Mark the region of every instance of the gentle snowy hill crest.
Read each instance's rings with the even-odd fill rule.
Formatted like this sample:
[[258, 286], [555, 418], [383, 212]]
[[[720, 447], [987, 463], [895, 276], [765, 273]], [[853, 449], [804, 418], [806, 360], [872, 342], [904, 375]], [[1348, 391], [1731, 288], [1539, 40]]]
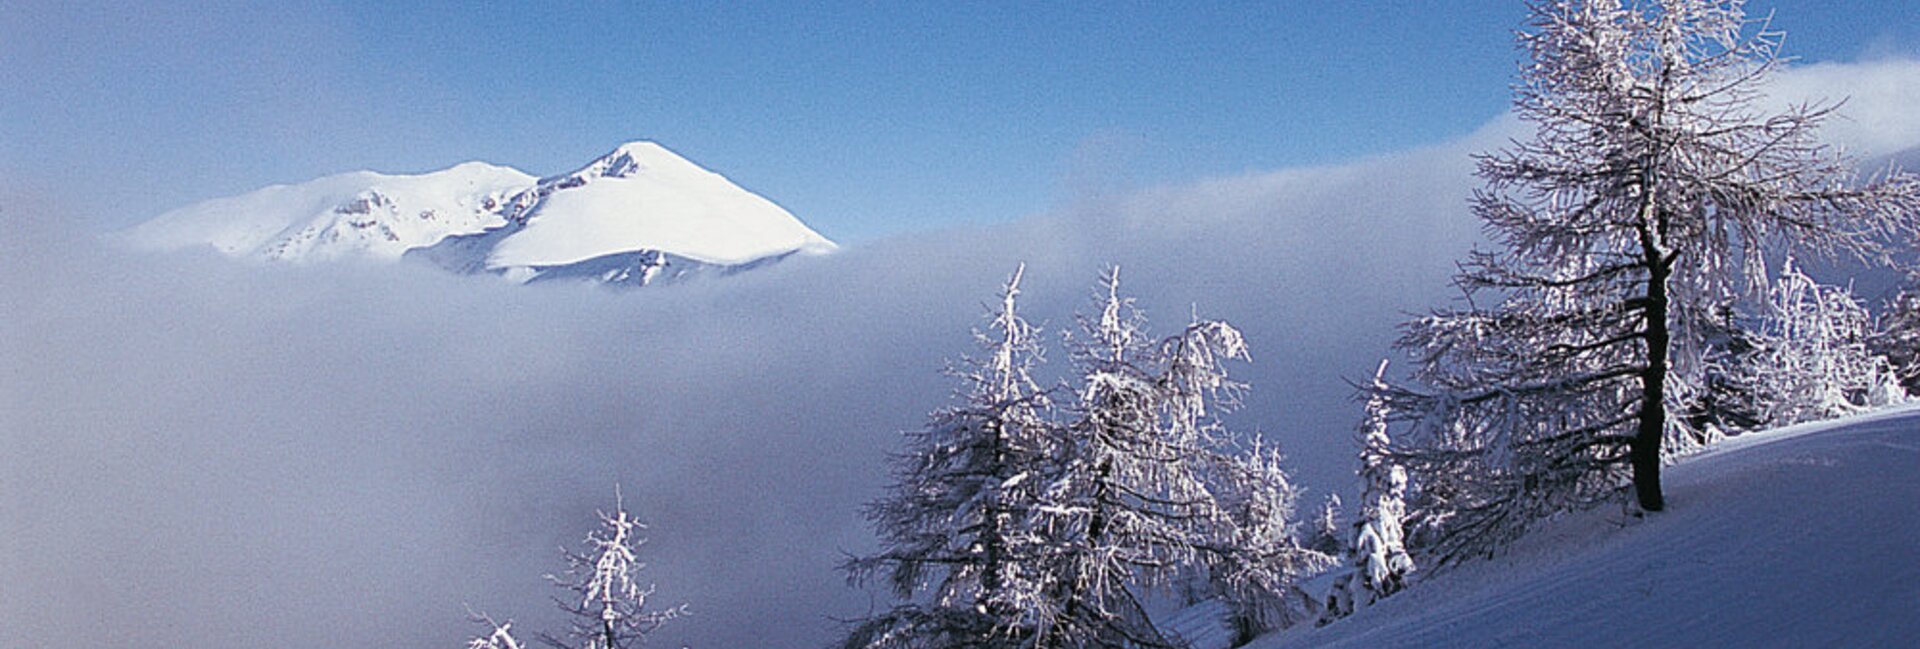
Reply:
[[1670, 468], [1671, 511], [1635, 520], [1610, 507], [1571, 515], [1544, 527], [1495, 560], [1461, 567], [1325, 627], [1295, 629], [1252, 643], [1251, 648], [1365, 647], [1583, 646], [1605, 637], [1605, 645], [1645, 647], [1901, 646], [1920, 636], [1920, 622], [1910, 614], [1920, 597], [1920, 568], [1912, 560], [1911, 538], [1920, 530], [1920, 479], [1911, 468], [1920, 464], [1920, 406], [1907, 406], [1846, 419], [1802, 425], [1736, 438]]

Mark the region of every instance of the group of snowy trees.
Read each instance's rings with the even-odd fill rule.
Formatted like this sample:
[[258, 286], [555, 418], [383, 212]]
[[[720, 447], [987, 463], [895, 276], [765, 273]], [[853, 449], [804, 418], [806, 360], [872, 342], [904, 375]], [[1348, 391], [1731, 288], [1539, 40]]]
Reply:
[[[542, 643], [557, 649], [627, 649], [641, 646], [646, 636], [665, 623], [689, 614], [685, 604], [649, 611], [647, 607], [653, 588], [640, 586], [634, 576], [645, 565], [638, 560], [637, 550], [646, 540], [638, 534], [646, 527], [626, 510], [623, 499], [617, 497], [613, 513], [600, 512], [600, 527], [586, 536], [583, 551], [562, 549], [568, 568], [562, 574], [546, 576], [564, 594], [555, 597], [555, 603], [568, 615], [569, 627], [563, 638], [545, 634], [537, 636]], [[510, 623], [499, 623], [487, 615], [474, 613], [471, 618], [486, 627], [484, 634], [470, 640], [466, 649], [522, 649], [526, 646], [512, 632]]]
[[1777, 32], [1752, 32], [1738, 0], [1664, 0], [1624, 7], [1618, 0], [1534, 1], [1529, 29], [1519, 40], [1531, 58], [1516, 87], [1516, 112], [1537, 129], [1533, 137], [1479, 158], [1479, 175], [1487, 182], [1472, 204], [1496, 247], [1470, 254], [1456, 279], [1466, 304], [1410, 321], [1397, 345], [1416, 362], [1408, 381], [1369, 388], [1390, 422], [1405, 430], [1385, 454], [1410, 477], [1409, 538], [1441, 563], [1489, 551], [1543, 517], [1609, 499], [1629, 484], [1642, 511], [1666, 507], [1659, 474], [1664, 458], [1722, 432], [1698, 422], [1791, 423], [1904, 399], [1865, 310], [1843, 288], [1819, 286], [1782, 257], [1795, 252], [1884, 265], [1913, 237], [1920, 214], [1920, 182], [1903, 174], [1857, 182], [1853, 162], [1817, 141], [1815, 130], [1833, 107], [1804, 105], [1768, 113], [1756, 100], [1779, 64]]
[[847, 562], [848, 578], [857, 585], [880, 578], [901, 601], [895, 607], [855, 622], [841, 646], [847, 649], [945, 647], [1170, 647], [1177, 643], [1148, 619], [1146, 596], [1180, 590], [1197, 597], [1218, 597], [1232, 604], [1234, 623], [1245, 637], [1303, 616], [1297, 581], [1331, 563], [1331, 557], [1299, 546], [1292, 521], [1296, 493], [1273, 450], [1224, 430], [1215, 416], [1235, 403], [1243, 389], [1226, 375], [1224, 362], [1248, 357], [1240, 332], [1222, 321], [1196, 320], [1171, 337], [1152, 339], [1132, 301], [1119, 293], [1117, 268], [1102, 280], [1093, 315], [1079, 317], [1080, 332], [1066, 338], [1075, 370], [1070, 385], [1042, 389], [1031, 374], [1043, 357], [1040, 336], [1015, 310], [1022, 272], [1013, 273], [979, 337], [985, 355], [954, 372], [964, 385], [962, 404], [936, 413], [895, 462], [895, 483], [867, 512], [884, 545], [878, 553]]
[[1770, 425], [1785, 425], [1835, 417], [1904, 401], [1907, 395], [1887, 358], [1869, 348], [1877, 335], [1874, 319], [1865, 307], [1844, 287], [1819, 285], [1788, 260], [1768, 294], [1765, 311], [1751, 337], [1753, 346], [1740, 366], [1756, 416]]

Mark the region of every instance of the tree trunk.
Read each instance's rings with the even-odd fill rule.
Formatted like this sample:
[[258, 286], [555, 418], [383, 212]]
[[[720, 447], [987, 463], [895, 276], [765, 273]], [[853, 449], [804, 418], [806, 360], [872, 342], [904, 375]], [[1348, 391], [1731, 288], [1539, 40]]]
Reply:
[[977, 610], [998, 622], [1000, 603], [997, 598], [1002, 588], [1003, 536], [1001, 525], [1001, 495], [999, 490], [1005, 479], [1008, 441], [1003, 421], [996, 420], [989, 423], [994, 428], [992, 464], [988, 471], [995, 481], [983, 512], [983, 529], [981, 535], [983, 549], [981, 583], [976, 603]]
[[1672, 259], [1662, 254], [1662, 248], [1644, 225], [1641, 232], [1643, 249], [1648, 261], [1648, 280], [1643, 324], [1647, 351], [1647, 364], [1641, 372], [1642, 392], [1637, 431], [1628, 447], [1633, 482], [1639, 506], [1645, 511], [1656, 512], [1665, 509], [1660, 478], [1661, 466], [1661, 449], [1666, 423], [1665, 385], [1667, 378], [1670, 335], [1668, 318], [1669, 300], [1667, 281], [1671, 273]]
[[[1084, 548], [1088, 551], [1098, 548], [1103, 539], [1107, 524], [1107, 485], [1112, 473], [1112, 458], [1104, 458], [1097, 467], [1094, 484], [1093, 505], [1089, 518]], [[1065, 599], [1063, 618], [1070, 624], [1077, 620], [1083, 603], [1081, 598], [1089, 596], [1080, 583], [1085, 577], [1080, 571], [1081, 566], [1076, 556], [1076, 562], [1068, 568], [1073, 571], [1072, 577], [1064, 584], [1071, 592], [1061, 594]]]

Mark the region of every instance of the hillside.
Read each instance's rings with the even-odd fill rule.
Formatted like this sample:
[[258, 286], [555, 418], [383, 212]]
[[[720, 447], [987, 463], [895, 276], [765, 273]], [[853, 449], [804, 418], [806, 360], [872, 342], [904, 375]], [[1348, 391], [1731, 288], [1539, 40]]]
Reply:
[[1564, 646], [1699, 647], [1911, 646], [1920, 636], [1920, 567], [1914, 548], [1920, 522], [1920, 409], [1911, 406], [1843, 420], [1806, 425], [1740, 438], [1673, 466], [1669, 475], [1669, 512], [1637, 520], [1613, 508], [1573, 515], [1543, 527], [1511, 551], [1491, 561], [1456, 569], [1325, 628], [1284, 631], [1248, 645], [1260, 649], [1308, 647], [1545, 647]]

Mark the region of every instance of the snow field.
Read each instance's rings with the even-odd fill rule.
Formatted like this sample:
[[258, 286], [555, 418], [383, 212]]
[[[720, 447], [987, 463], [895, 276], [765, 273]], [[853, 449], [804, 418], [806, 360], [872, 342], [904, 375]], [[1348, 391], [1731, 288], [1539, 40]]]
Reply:
[[1738, 437], [1669, 468], [1669, 511], [1640, 519], [1611, 507], [1569, 515], [1542, 527], [1505, 554], [1457, 568], [1323, 628], [1291, 628], [1248, 645], [1257, 649], [1304, 647], [1700, 647], [1910, 647], [1920, 636], [1920, 568], [1912, 545], [1920, 521], [1920, 407], [1907, 406], [1871, 414]]

